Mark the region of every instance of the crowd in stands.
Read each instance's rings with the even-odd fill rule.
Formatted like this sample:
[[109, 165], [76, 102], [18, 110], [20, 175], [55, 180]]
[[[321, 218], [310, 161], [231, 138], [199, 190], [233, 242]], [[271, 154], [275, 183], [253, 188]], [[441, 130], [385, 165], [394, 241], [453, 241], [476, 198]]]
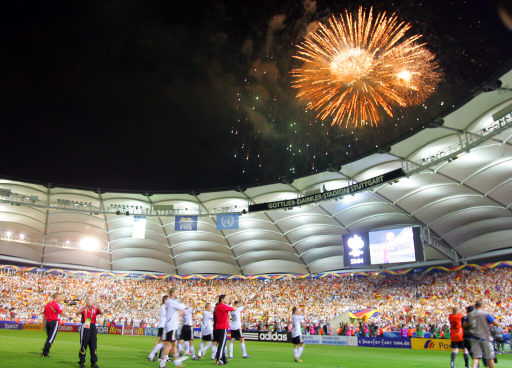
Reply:
[[[64, 292], [65, 300], [82, 299], [91, 293], [106, 312], [98, 321], [104, 324], [122, 324], [140, 327], [155, 326], [161, 296], [167, 293], [170, 287], [178, 288], [180, 296], [189, 295], [199, 303], [194, 321], [199, 324], [202, 307], [205, 302], [215, 302], [218, 294], [226, 294], [231, 302], [238, 300], [245, 304], [246, 310], [242, 313], [245, 327], [251, 329], [286, 329], [289, 323], [292, 306], [304, 306], [307, 325], [305, 333], [352, 334], [356, 331], [361, 334], [376, 335], [385, 331], [398, 331], [405, 326], [411, 329], [418, 328], [441, 335], [447, 330], [450, 307], [459, 305], [463, 308], [479, 299], [484, 301], [484, 309], [500, 319], [502, 326], [512, 326], [512, 268], [497, 268], [483, 271], [466, 269], [456, 272], [411, 273], [404, 275], [383, 275], [328, 277], [320, 279], [240, 280], [203, 280], [199, 279], [177, 280], [139, 279], [115, 277], [75, 277], [68, 274], [45, 274], [15, 271], [0, 271], [0, 320], [14, 320], [30, 323], [40, 323], [43, 306], [55, 291]], [[361, 323], [330, 326], [327, 321], [346, 312], [367, 309], [377, 310], [373, 317]], [[81, 304], [65, 307], [63, 322], [78, 322], [75, 313]]]

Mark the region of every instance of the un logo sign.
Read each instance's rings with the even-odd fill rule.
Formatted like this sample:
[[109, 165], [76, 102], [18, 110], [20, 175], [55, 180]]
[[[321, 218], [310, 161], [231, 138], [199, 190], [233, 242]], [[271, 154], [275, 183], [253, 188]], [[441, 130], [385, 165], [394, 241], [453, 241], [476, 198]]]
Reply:
[[223, 216], [221, 220], [222, 227], [229, 228], [233, 227], [235, 221], [234, 216]]

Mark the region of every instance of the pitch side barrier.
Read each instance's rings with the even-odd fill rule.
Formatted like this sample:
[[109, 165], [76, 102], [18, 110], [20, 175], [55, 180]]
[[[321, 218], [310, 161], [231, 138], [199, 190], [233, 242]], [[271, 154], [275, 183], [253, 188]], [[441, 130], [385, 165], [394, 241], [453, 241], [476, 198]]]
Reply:
[[[390, 348], [396, 348], [421, 350], [451, 351], [449, 339], [391, 337], [375, 337], [353, 336], [321, 335], [303, 335], [303, 340], [306, 344], [317, 345], [325, 345]], [[109, 326], [97, 325], [97, 332], [100, 334], [109, 334], [131, 336], [157, 336], [158, 332], [158, 328], [152, 327], [145, 327]], [[291, 332], [248, 330], [244, 332], [244, 339], [250, 341], [258, 341], [284, 343], [291, 343]], [[43, 324], [18, 323], [14, 321], [0, 321], [0, 329], [19, 330], [43, 330]], [[61, 332], [80, 332], [80, 324], [61, 324], [57, 330]], [[193, 328], [193, 335], [196, 340], [201, 338], [201, 328]], [[511, 334], [503, 334], [504, 339], [506, 344], [510, 344]], [[228, 339], [230, 339], [230, 333], [228, 330]]]

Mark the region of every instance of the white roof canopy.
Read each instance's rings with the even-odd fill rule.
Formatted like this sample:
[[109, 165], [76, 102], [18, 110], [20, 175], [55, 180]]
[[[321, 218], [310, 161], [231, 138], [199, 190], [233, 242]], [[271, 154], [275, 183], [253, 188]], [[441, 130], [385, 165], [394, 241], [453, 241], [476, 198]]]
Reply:
[[[141, 271], [184, 274], [199, 273], [242, 274], [326, 272], [343, 269], [342, 234], [416, 224], [428, 229], [440, 246], [453, 251], [463, 260], [500, 254], [499, 250], [512, 249], [512, 122], [500, 131], [494, 124], [493, 114], [508, 107], [512, 111], [512, 93], [503, 89], [479, 94], [466, 104], [443, 118], [444, 125], [425, 129], [392, 146], [389, 152], [372, 155], [343, 166], [339, 172], [325, 172], [298, 179], [289, 184], [280, 183], [249, 188], [244, 191], [226, 191], [195, 194], [160, 194], [100, 193], [93, 191], [46, 186], [0, 179], [0, 259], [6, 263], [13, 261], [56, 266], [125, 271]], [[332, 190], [400, 168], [411, 174], [395, 183], [387, 183], [355, 195], [294, 208], [248, 213], [241, 216], [239, 230], [216, 231], [216, 214], [225, 210], [240, 212], [251, 204], [276, 201], [304, 196], [314, 190]], [[171, 208], [184, 214], [201, 214], [196, 231], [174, 232], [174, 216], [147, 216], [145, 239], [132, 239], [133, 213], [143, 213], [144, 208]], [[448, 261], [446, 254], [427, 246], [426, 251], [427, 262]], [[504, 88], [512, 89], [512, 70], [500, 78]], [[25, 204], [9, 202], [9, 193], [15, 193]], [[52, 207], [45, 204], [59, 203], [64, 205]], [[119, 214], [107, 210], [115, 208]]]

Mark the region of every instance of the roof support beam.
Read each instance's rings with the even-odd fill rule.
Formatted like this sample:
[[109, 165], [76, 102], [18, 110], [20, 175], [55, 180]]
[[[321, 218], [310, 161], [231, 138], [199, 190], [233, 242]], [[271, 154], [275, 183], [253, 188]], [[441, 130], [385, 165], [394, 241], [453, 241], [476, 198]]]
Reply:
[[41, 267], [44, 267], [45, 259], [45, 253], [47, 236], [47, 232], [49, 215], [49, 209], [51, 185], [49, 183], [47, 187], [46, 200], [46, 207], [45, 222], [43, 236], [43, 245], [41, 261]]
[[428, 229], [428, 235], [427, 240], [422, 236], [423, 241], [428, 245], [434, 248], [454, 262], [458, 262], [462, 258], [455, 249], [450, 246], [445, 242], [439, 238], [439, 236], [429, 229], [430, 228], [415, 216], [411, 214], [398, 204], [391, 202], [388, 198], [381, 194], [377, 193], [373, 191], [370, 191], [372, 194], [391, 205], [392, 205], [400, 211], [405, 215], [411, 218], [416, 223], [422, 227], [422, 234], [424, 233], [424, 229]]
[[[110, 247], [111, 241], [110, 236], [109, 225], [107, 217], [107, 213], [103, 212], [103, 216], [105, 223], [105, 227], [107, 238], [107, 252], [109, 259], [109, 270], [112, 271], [112, 252]], [[98, 188], [98, 198], [100, 202], [100, 208], [102, 211], [106, 211], [105, 210], [104, 204], [100, 188], [99, 190]]]
[[[232, 254], [232, 256], [235, 261], [237, 266], [241, 273], [243, 272], [239, 262], [233, 251], [232, 246], [232, 245], [229, 240], [226, 236], [225, 232], [223, 230], [219, 230], [222, 236], [226, 242]], [[200, 207], [200, 211], [198, 212], [202, 213], [203, 208], [207, 215], [211, 215], [208, 209], [203, 203], [197, 196], [195, 193], [192, 193]], [[215, 215], [215, 219], [211, 216], [213, 221], [217, 228], [217, 219]]]
[[458, 254], [456, 250], [443, 244], [442, 243], [441, 239], [437, 238], [437, 236], [432, 235], [430, 228], [426, 226], [422, 226], [421, 237], [424, 243], [430, 246], [448, 258], [455, 264], [459, 264], [461, 260], [461, 256]]
[[[293, 249], [295, 253], [299, 258], [308, 272], [309, 273], [311, 272], [309, 268], [306, 264], [304, 260], [300, 255], [297, 249], [296, 249], [291, 241], [276, 222], [268, 215], [267, 211], [262, 212], [266, 218], [277, 228], [279, 232], [284, 238], [289, 246]], [[254, 201], [243, 191], [242, 190], [243, 195], [247, 198], [248, 202], [248, 204], [254, 203]], [[297, 195], [300, 195], [300, 191], [292, 185], [288, 184], [291, 187], [297, 192]]]
[[[170, 256], [172, 260], [175, 273], [178, 273], [178, 269], [176, 263], [172, 248], [172, 245], [170, 241], [170, 237], [168, 235], [160, 215], [158, 217], [159, 223], [162, 228], [162, 232], [163, 232], [167, 242], [167, 244], [169, 248]], [[152, 202], [149, 194], [146, 194], [147, 199], [150, 204], [150, 207], [153, 208], [153, 202]]]

